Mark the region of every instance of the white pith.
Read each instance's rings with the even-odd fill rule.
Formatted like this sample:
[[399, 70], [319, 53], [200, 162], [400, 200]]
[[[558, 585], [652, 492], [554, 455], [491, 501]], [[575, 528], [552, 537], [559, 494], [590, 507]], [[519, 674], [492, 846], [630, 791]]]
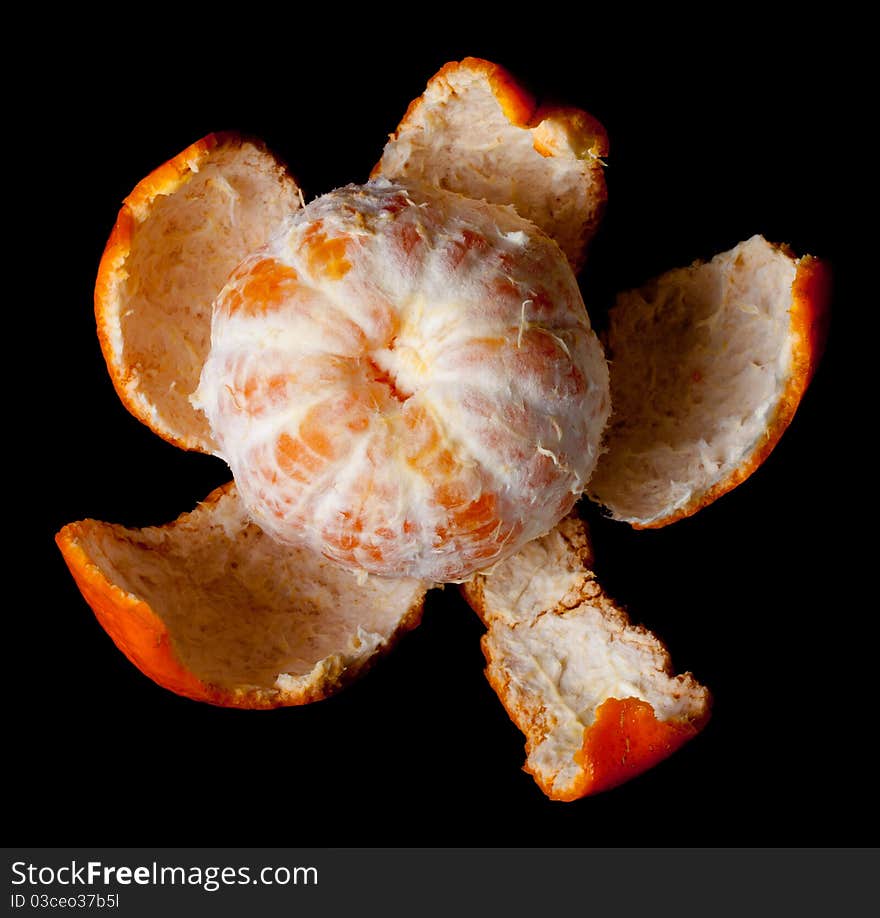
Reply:
[[162, 194], [133, 213], [134, 225], [129, 252], [116, 282], [114, 308], [104, 312], [105, 329], [112, 346], [112, 360], [122, 369], [125, 392], [148, 422], [191, 447], [210, 452], [214, 447], [206, 419], [189, 401], [209, 349], [211, 304], [232, 269], [249, 253], [264, 244], [288, 214], [301, 206], [298, 188], [272, 156], [250, 143], [228, 142], [194, 167], [172, 193]]
[[165, 526], [136, 529], [92, 521], [75, 524], [78, 543], [107, 580], [135, 598], [146, 602], [167, 628], [175, 655], [185, 669], [204, 682], [242, 696], [255, 691], [276, 702], [333, 688], [347, 670], [359, 667], [392, 639], [404, 620], [417, 613], [427, 586], [417, 581], [369, 577], [362, 581], [314, 553], [277, 544], [250, 521], [233, 486], [224, 495]]
[[581, 265], [584, 247], [599, 217], [605, 192], [595, 138], [588, 147], [566, 127], [565, 120], [553, 116], [533, 126], [514, 125], [505, 113], [484, 70], [461, 66], [431, 80], [420, 102], [410, 113], [386, 146], [377, 171], [390, 179], [415, 180], [497, 204], [512, 204], [519, 213], [539, 226], [557, 241], [573, 265]]
[[742, 469], [763, 445], [789, 380], [794, 337], [791, 332], [792, 287], [797, 270], [796, 260], [757, 235], [704, 264], [668, 272], [641, 289], [620, 294], [611, 313], [609, 335], [613, 413], [607, 432], [604, 451], [589, 485], [589, 495], [609, 508], [616, 518], [646, 526], [699, 504], [701, 497]]
[[673, 676], [668, 653], [654, 635], [640, 627], [630, 625], [626, 615], [605, 594], [591, 569], [585, 527], [573, 516], [498, 565], [489, 575], [480, 575], [478, 608], [489, 630], [483, 640], [488, 663], [487, 674], [515, 722], [527, 737], [527, 769], [556, 796], [566, 797], [577, 787], [590, 763], [579, 760], [586, 730], [594, 722], [597, 710], [606, 700], [635, 698], [650, 703], [658, 720], [700, 721], [708, 711], [708, 693], [689, 674]]

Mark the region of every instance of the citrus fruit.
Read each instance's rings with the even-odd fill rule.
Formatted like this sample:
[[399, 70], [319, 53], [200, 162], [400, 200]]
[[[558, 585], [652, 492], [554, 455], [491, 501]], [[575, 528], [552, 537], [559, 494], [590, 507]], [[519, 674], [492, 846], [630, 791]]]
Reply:
[[88, 520], [66, 526], [56, 539], [76, 582], [110, 637], [145, 674], [175, 692], [212, 703], [253, 708], [305, 703], [327, 696], [365, 668], [418, 621], [428, 586], [455, 580], [488, 629], [483, 639], [489, 681], [527, 739], [527, 769], [552, 799], [569, 800], [613, 787], [655, 764], [697, 733], [709, 717], [709, 693], [688, 674], [674, 676], [665, 647], [646, 630], [632, 625], [594, 577], [588, 531], [571, 509], [584, 491], [634, 526], [657, 526], [687, 516], [743, 480], [766, 457], [790, 422], [817, 364], [828, 309], [827, 266], [756, 237], [709, 262], [673, 272], [618, 298], [610, 322], [611, 378], [574, 277], [604, 209], [606, 133], [593, 116], [572, 107], [540, 105], [501, 66], [469, 57], [443, 67], [409, 108], [365, 186], [347, 186], [304, 206], [298, 185], [262, 143], [229, 133], [204, 137], [139, 183], [124, 204], [100, 264], [94, 299], [99, 337], [115, 387], [127, 408], [167, 441], [226, 458], [237, 479], [168, 526], [134, 529]]
[[465, 579], [547, 531], [573, 507], [591, 475], [609, 408], [607, 367], [571, 269], [553, 240], [511, 210], [421, 185], [400, 185], [378, 178], [363, 186], [350, 186], [321, 197], [293, 216], [280, 234], [237, 267], [215, 301], [211, 347], [193, 403], [204, 409], [219, 454], [229, 463], [246, 507], [262, 529], [283, 543], [309, 547], [351, 569], [444, 582]]

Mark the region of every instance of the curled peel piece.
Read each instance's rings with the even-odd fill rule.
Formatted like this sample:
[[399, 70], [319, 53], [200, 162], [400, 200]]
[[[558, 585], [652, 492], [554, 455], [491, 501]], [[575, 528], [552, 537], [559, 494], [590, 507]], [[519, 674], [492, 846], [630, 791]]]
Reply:
[[636, 290], [620, 294], [611, 312], [608, 336], [613, 410], [602, 453], [588, 487], [589, 496], [607, 507], [614, 518], [630, 522], [636, 528], [657, 528], [687, 517], [737, 486], [763, 463], [788, 427], [814, 373], [824, 345], [830, 295], [830, 269], [812, 256], [797, 258], [787, 249], [755, 236], [707, 262], [671, 271]]
[[414, 180], [496, 204], [513, 205], [519, 214], [538, 225], [559, 244], [575, 271], [584, 264], [586, 246], [600, 222], [606, 197], [602, 158], [609, 151], [605, 128], [589, 113], [569, 106], [537, 105], [531, 94], [500, 66], [471, 56], [459, 62], [450, 62], [431, 78], [423, 95], [412, 102], [371, 175], [403, 180]]
[[83, 595], [114, 642], [138, 668], [157, 683], [181, 695], [224, 706], [262, 708], [304, 704], [327, 697], [346, 684], [420, 621], [427, 584], [414, 580], [398, 580], [368, 576], [364, 582], [314, 553], [279, 545], [248, 520], [232, 483], [215, 491], [193, 511], [164, 526], [136, 529], [90, 520], [68, 524], [55, 538]]
[[234, 267], [278, 230], [285, 217], [301, 206], [300, 190], [283, 165], [262, 143], [228, 132], [207, 135], [143, 179], [125, 200], [100, 262], [95, 291], [95, 310], [100, 343], [114, 386], [128, 410], [161, 437], [183, 448], [211, 453], [216, 448], [205, 417], [189, 403], [210, 345], [211, 304]]
[[526, 736], [526, 769], [550, 799], [569, 801], [618, 786], [661, 761], [698, 733], [709, 717], [709, 692], [688, 674], [673, 676], [669, 656], [660, 641], [644, 628], [631, 625], [625, 613], [605, 594], [591, 569], [593, 561], [586, 525], [572, 514], [545, 536], [528, 544], [519, 553], [461, 587], [464, 595], [489, 629], [481, 641], [487, 661], [487, 677], [514, 722]]

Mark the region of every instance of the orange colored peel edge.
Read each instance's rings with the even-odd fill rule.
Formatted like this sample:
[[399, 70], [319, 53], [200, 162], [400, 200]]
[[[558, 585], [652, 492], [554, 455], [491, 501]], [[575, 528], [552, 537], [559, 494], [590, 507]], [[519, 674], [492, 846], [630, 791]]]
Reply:
[[100, 623], [116, 645], [135, 666], [149, 678], [171, 691], [195, 700], [223, 703], [223, 692], [204, 684], [182, 666], [173, 651], [169, 634], [164, 624], [148, 605], [110, 582], [98, 567], [91, 561], [78, 541], [78, 524], [68, 524], [56, 536], [56, 542], [79, 589]]
[[[428, 82], [428, 87], [445, 80], [459, 69], [483, 74], [504, 115], [512, 125], [528, 129], [535, 128], [547, 119], [559, 123], [568, 133], [580, 141], [572, 146], [578, 149], [587, 149], [595, 156], [606, 156], [610, 150], [607, 133], [603, 125], [586, 111], [569, 106], [549, 104], [538, 105], [534, 96], [517, 81], [515, 77], [500, 65], [476, 57], [467, 57], [460, 61], [452, 61], [443, 66]], [[401, 129], [407, 126], [425, 100], [424, 93], [410, 103], [395, 133], [391, 135], [394, 139]], [[553, 151], [536, 140], [535, 149], [544, 156], [554, 155]], [[371, 178], [381, 175], [379, 161], [371, 172]]]
[[145, 218], [153, 201], [159, 196], [172, 194], [189, 180], [202, 162], [221, 144], [243, 141], [236, 132], [219, 132], [206, 135], [154, 170], [139, 182], [124, 200], [100, 260], [94, 292], [94, 305], [98, 337], [113, 385], [122, 402], [132, 414], [165, 440], [180, 448], [208, 452], [204, 446], [177, 436], [163, 424], [157, 424], [146, 407], [128, 391], [131, 380], [131, 369], [121, 364], [122, 354], [116, 354], [110, 336], [117, 310], [118, 292], [127, 277], [125, 264], [131, 253], [131, 245], [136, 228]]
[[[562, 802], [569, 802], [614, 788], [649, 770], [699, 734], [708, 722], [711, 714], [711, 695], [701, 716], [690, 719], [672, 718], [659, 721], [651, 704], [635, 697], [621, 699], [610, 697], [597, 706], [595, 720], [584, 731], [581, 749], [574, 757], [580, 769], [580, 775], [564, 789], [555, 787], [556, 774], [549, 775], [540, 773], [526, 763], [523, 770], [530, 775], [549, 799]], [[537, 739], [532, 715], [518, 704], [508, 689], [508, 682], [490, 667], [486, 674], [489, 683], [510, 718], [526, 736], [526, 751], [529, 756]], [[485, 635], [482, 644], [488, 663], [492, 662]], [[485, 624], [485, 618], [477, 603], [473, 607]]]
[[575, 759], [582, 767], [582, 773], [574, 785], [562, 792], [539, 781], [543, 790], [552, 800], [569, 801], [611, 789], [648, 770], [677, 750], [700, 731], [703, 724], [673, 719], [662, 721], [657, 719], [653, 708], [648, 702], [635, 698], [619, 699], [610, 697], [597, 708], [595, 721], [585, 729], [582, 749]]

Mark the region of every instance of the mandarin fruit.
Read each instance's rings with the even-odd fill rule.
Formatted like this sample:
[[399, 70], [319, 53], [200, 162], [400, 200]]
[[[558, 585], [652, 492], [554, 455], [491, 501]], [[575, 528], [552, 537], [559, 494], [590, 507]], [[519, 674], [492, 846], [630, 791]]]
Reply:
[[442, 581], [459, 581], [511, 554], [549, 529], [570, 510], [590, 480], [610, 406], [607, 366], [573, 274], [557, 243], [509, 209], [420, 185], [395, 184], [381, 178], [362, 186], [349, 186], [319, 198], [291, 217], [281, 234], [240, 264], [214, 302], [211, 347], [193, 403], [205, 410], [219, 454], [229, 463], [246, 506], [259, 526], [281, 542], [311, 548], [353, 570]]

